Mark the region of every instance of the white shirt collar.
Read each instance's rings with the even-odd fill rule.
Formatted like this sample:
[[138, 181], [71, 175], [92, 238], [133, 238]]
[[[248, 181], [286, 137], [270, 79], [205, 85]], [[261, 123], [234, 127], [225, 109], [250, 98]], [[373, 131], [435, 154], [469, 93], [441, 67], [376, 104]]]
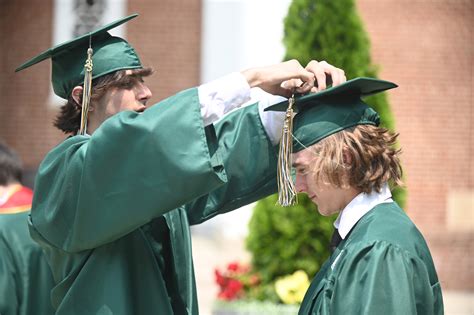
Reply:
[[335, 228], [337, 229], [342, 239], [344, 239], [354, 226], [363, 216], [377, 205], [383, 203], [387, 203], [392, 202], [391, 196], [392, 197], [388, 184], [384, 184], [382, 187], [381, 192], [379, 193], [375, 191], [369, 194], [365, 193], [360, 193], [340, 212], [338, 217], [334, 223]]

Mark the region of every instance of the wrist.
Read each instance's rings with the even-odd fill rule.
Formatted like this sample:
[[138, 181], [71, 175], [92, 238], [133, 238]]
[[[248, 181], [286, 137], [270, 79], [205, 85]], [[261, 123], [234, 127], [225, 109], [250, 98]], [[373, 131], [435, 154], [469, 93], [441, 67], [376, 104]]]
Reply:
[[251, 88], [260, 86], [262, 82], [261, 81], [260, 70], [259, 72], [258, 68], [252, 68], [242, 71], [241, 73], [247, 81], [249, 85]]

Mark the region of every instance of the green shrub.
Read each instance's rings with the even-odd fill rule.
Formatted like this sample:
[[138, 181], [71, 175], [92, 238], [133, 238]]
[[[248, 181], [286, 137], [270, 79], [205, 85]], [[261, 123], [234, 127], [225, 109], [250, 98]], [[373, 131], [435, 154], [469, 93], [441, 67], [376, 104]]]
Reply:
[[[334, 218], [325, 218], [318, 214], [315, 205], [304, 195], [299, 195], [299, 204], [293, 207], [283, 208], [275, 205], [277, 197], [271, 196], [258, 202], [250, 222], [247, 246], [252, 255], [252, 262], [255, 271], [261, 274], [263, 284], [270, 284], [279, 276], [290, 274], [299, 269], [306, 271], [311, 279], [329, 255], [328, 244], [333, 229], [332, 224]], [[286, 59], [298, 59], [304, 66], [312, 59], [323, 60], [345, 70], [348, 79], [362, 76], [377, 77], [377, 69], [371, 62], [369, 40], [358, 15], [353, 0], [293, 0], [285, 21], [285, 32], [284, 43], [286, 47]], [[381, 116], [382, 126], [394, 130], [394, 121], [385, 93], [365, 99]], [[398, 188], [394, 193], [394, 197], [403, 208], [406, 192]]]
[[299, 201], [298, 205], [286, 208], [276, 205], [278, 195], [273, 195], [259, 201], [256, 206], [249, 224], [250, 233], [247, 238], [247, 248], [252, 254], [252, 262], [253, 270], [259, 273], [263, 285], [272, 283], [276, 278], [291, 274], [297, 270], [304, 270], [310, 277], [314, 276], [329, 255], [328, 245], [333, 229], [332, 223], [333, 218], [320, 219], [315, 204], [305, 195], [298, 195]]

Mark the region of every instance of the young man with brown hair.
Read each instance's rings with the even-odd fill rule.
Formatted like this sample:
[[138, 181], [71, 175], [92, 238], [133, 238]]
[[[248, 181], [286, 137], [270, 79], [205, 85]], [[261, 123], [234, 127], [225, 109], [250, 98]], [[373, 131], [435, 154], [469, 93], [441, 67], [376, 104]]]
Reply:
[[[56, 121], [56, 126], [71, 136], [48, 153], [39, 168], [32, 211], [29, 223], [31, 235], [43, 248], [47, 255], [57, 284], [50, 294], [57, 314], [197, 314], [198, 310], [193, 268], [189, 227], [268, 195], [276, 190], [275, 172], [276, 158], [273, 146], [279, 142], [279, 134], [274, 132], [282, 124], [278, 116], [263, 112], [263, 101], [225, 115], [250, 99], [250, 88], [258, 87], [271, 94], [289, 96], [294, 90], [305, 92], [314, 89], [315, 79], [320, 89], [325, 87], [325, 77], [330, 75], [335, 84], [346, 81], [342, 71], [323, 62], [312, 61], [304, 68], [295, 60], [271, 66], [245, 70], [179, 93], [151, 107], [146, 106], [152, 94], [142, 79], [151, 72], [143, 67], [133, 48], [123, 39], [111, 36], [107, 31], [136, 16], [130, 16], [49, 50], [20, 66], [19, 71], [47, 58], [52, 58], [52, 82], [55, 93], [68, 101]], [[92, 91], [89, 111], [84, 110], [89, 87], [83, 84], [92, 65]], [[282, 87], [283, 82], [296, 78], [306, 83], [297, 89], [290, 83]], [[85, 67], [86, 51], [91, 57]]]
[[401, 185], [402, 171], [399, 158], [400, 150], [394, 147], [398, 136], [379, 126], [379, 115], [362, 101], [361, 97], [396, 87], [394, 83], [366, 78], [358, 78], [322, 92], [305, 96], [295, 101], [300, 112], [295, 116], [293, 165], [296, 170], [295, 188], [299, 192], [305, 192], [318, 207], [319, 213], [324, 216], [339, 214], [334, 224], [336, 229], [331, 244], [333, 252], [314, 279], [303, 300], [299, 314], [443, 314], [442, 293], [433, 262], [425, 240], [414, 224], [392, 198], [389, 186]]

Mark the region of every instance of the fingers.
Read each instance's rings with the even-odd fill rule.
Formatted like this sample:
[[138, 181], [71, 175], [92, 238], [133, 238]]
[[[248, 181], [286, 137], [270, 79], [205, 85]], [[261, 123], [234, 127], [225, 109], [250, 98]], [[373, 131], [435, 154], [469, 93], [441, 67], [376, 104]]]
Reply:
[[326, 89], [328, 84], [332, 83], [332, 86], [336, 86], [346, 81], [346, 79], [344, 71], [331, 65], [325, 61], [318, 62], [314, 60], [310, 61], [305, 69], [313, 73], [316, 79], [314, 86], [311, 90], [311, 92], [317, 92]]
[[314, 87], [315, 79], [314, 74], [301, 66], [301, 64], [296, 60], [286, 61], [291, 68], [288, 74], [288, 85], [284, 87], [290, 88], [299, 93], [306, 93], [310, 91]]
[[286, 96], [290, 95], [295, 92], [300, 93], [317, 92], [327, 88], [330, 83], [334, 86], [346, 82], [344, 71], [331, 65], [325, 61], [319, 62], [314, 60], [309, 62], [305, 69], [297, 60], [290, 60], [276, 65], [245, 70], [242, 73], [251, 87], [259, 87], [268, 93]]
[[303, 86], [304, 82], [300, 79], [289, 79], [291, 80], [284, 81], [281, 86], [284, 88], [289, 90], [296, 89]]

